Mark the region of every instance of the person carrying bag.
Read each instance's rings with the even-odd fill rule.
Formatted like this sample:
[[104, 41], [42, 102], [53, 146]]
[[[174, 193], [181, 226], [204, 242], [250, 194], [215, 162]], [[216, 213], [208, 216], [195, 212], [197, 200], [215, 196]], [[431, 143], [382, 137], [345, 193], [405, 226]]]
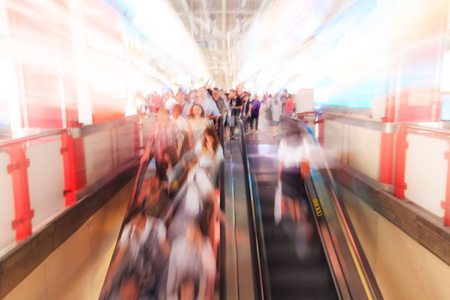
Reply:
[[[291, 131], [291, 135], [281, 140], [278, 151], [279, 168], [278, 169], [278, 187], [276, 191], [274, 213], [275, 223], [279, 223], [282, 218], [287, 218], [295, 223], [299, 223], [301, 215], [300, 213], [301, 203], [302, 202], [306, 201], [307, 197], [303, 179], [309, 176], [309, 166], [304, 157], [304, 149], [302, 141], [302, 136], [299, 132]], [[284, 216], [280, 213], [282, 205], [282, 199], [285, 199], [285, 205], [286, 213]]]

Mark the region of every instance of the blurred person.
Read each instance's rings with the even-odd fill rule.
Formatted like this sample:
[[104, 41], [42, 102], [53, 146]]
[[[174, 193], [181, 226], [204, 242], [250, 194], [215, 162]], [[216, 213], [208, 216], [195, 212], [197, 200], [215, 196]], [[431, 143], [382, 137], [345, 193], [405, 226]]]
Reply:
[[[268, 92], [266, 92], [263, 94], [263, 98], [262, 101], [261, 101], [264, 106], [266, 105], [267, 100], [271, 95], [268, 94]], [[265, 107], [264, 108], [265, 110]]]
[[162, 219], [165, 217], [171, 206], [171, 202], [166, 188], [163, 187], [158, 175], [154, 175], [150, 178], [149, 183], [148, 196], [147, 200], [144, 205], [145, 210], [146, 210], [149, 217], [153, 217], [155, 218]]
[[180, 104], [182, 108], [181, 112], [181, 116], [187, 120], [188, 119], [189, 111], [192, 105], [190, 96], [189, 94], [183, 93], [183, 97], [180, 102], [181, 103], [177, 103]]
[[277, 93], [272, 98], [270, 102], [270, 108], [272, 119], [271, 125], [273, 133], [273, 138], [275, 138], [279, 136], [279, 126], [280, 118], [282, 111], [282, 104]]
[[249, 97], [250, 99], [250, 95], [248, 92], [244, 92], [243, 95], [243, 102], [242, 115], [241, 115], [244, 122], [244, 128], [246, 136], [248, 133], [249, 135], [250, 129], [249, 131], [250, 119], [250, 102]]
[[[182, 142], [182, 135], [176, 124], [169, 119], [169, 114], [167, 109], [163, 108], [159, 108], [156, 117], [157, 121], [152, 124], [147, 145], [141, 158], [141, 163], [149, 158], [151, 152], [153, 152], [157, 171], [161, 174], [162, 168], [163, 155], [163, 151], [166, 147], [173, 146], [177, 147], [177, 155], [179, 156], [181, 152]], [[159, 178], [163, 180], [165, 178]]]
[[223, 132], [222, 132], [224, 140], [228, 139], [227, 138], [227, 129], [229, 125], [229, 101], [228, 94], [226, 94], [222, 89], [220, 90], [219, 91], [219, 96], [224, 102], [224, 110], [222, 116], [223, 114], [223, 119], [221, 123], [223, 126]]
[[188, 136], [190, 148], [193, 149], [198, 141], [203, 139], [205, 129], [211, 125], [205, 117], [204, 108], [199, 104], [194, 104], [192, 107], [192, 116], [190, 120], [189, 118], [188, 125]]
[[226, 106], [225, 101], [220, 95], [219, 90], [217, 87], [213, 89], [212, 93], [212, 97], [216, 104], [218, 109], [219, 109], [221, 116], [223, 116], [225, 111], [226, 111]]
[[282, 89], [281, 92], [280, 96], [279, 94], [279, 99], [281, 103], [281, 109], [282, 107], [281, 114], [282, 114], [286, 115], [285, 110], [286, 101], [288, 97], [287, 91], [286, 89]]
[[194, 90], [190, 91], [189, 96], [190, 101], [189, 101], [191, 105], [196, 104], [198, 101], [198, 92], [195, 88]]
[[186, 116], [184, 116], [188, 119], [190, 119], [192, 116], [192, 106], [197, 103], [198, 99], [197, 90], [191, 90], [187, 96], [185, 101], [187, 104], [187, 108], [184, 108], [183, 111], [182, 116], [185, 112]]
[[197, 143], [196, 148], [196, 152], [198, 156], [198, 163], [200, 167], [204, 168], [209, 176], [209, 178], [213, 184], [215, 183], [217, 174], [220, 164], [224, 159], [223, 150], [216, 132], [213, 128], [209, 127], [207, 129], [206, 127], [203, 141]]
[[150, 112], [155, 113], [156, 113], [159, 108], [162, 107], [163, 107], [163, 97], [159, 96], [155, 90], [152, 96], [151, 94], [151, 98], [147, 101], [149, 102]]
[[167, 99], [165, 101], [164, 106], [170, 113], [170, 107], [171, 109], [172, 105], [176, 104], [176, 101], [174, 93], [172, 90], [170, 90], [167, 95]]
[[183, 107], [181, 105], [177, 104], [173, 107], [173, 113], [171, 117], [170, 115], [170, 119], [176, 123], [183, 137], [183, 142], [180, 154], [180, 157], [184, 155], [190, 148], [189, 144], [188, 131], [188, 120], [184, 118], [181, 114], [182, 114]]
[[271, 106], [272, 100], [272, 94], [269, 94], [267, 98], [265, 100], [264, 104], [264, 108], [265, 112], [266, 120], [269, 126], [271, 126], [272, 122], [273, 122]]
[[174, 202], [180, 202], [181, 205], [176, 216], [175, 216], [170, 229], [171, 239], [173, 239], [182, 234], [185, 222], [197, 218], [205, 209], [210, 210], [211, 209], [219, 215], [219, 206], [217, 202], [217, 198], [213, 184], [206, 169], [201, 167], [198, 161], [199, 156], [192, 151], [195, 154], [182, 162], [185, 166], [187, 175], [182, 187], [183, 191], [178, 193]]
[[175, 104], [173, 107], [173, 112], [171, 116], [169, 117], [171, 121], [175, 122], [177, 125], [181, 133], [186, 132], [187, 134], [188, 128], [188, 121], [182, 116], [181, 115], [183, 109], [182, 105], [178, 104]]
[[183, 300], [193, 300], [198, 298], [199, 288], [199, 282], [194, 282], [194, 280], [192, 279], [187, 279], [181, 283], [178, 289], [178, 299]]
[[293, 112], [294, 108], [294, 106], [293, 99], [291, 94], [287, 94], [287, 98], [285, 102], [285, 109], [284, 114], [287, 116], [291, 116]]
[[215, 123], [217, 123], [217, 120], [220, 115], [220, 112], [217, 106], [215, 101], [209, 96], [207, 91], [204, 87], [200, 87], [198, 91], [198, 104], [200, 104], [203, 108], [205, 117], [208, 119], [211, 126], [214, 126]]
[[230, 90], [229, 93], [230, 102], [229, 105], [231, 112], [229, 124], [230, 128], [230, 138], [231, 140], [235, 139], [235, 127], [237, 122], [239, 122], [238, 119], [240, 115], [243, 104], [242, 100], [241, 99], [234, 90]]
[[147, 109], [146, 113], [150, 113], [154, 112], [152, 110], [152, 99], [153, 95], [151, 94], [147, 94], [147, 96], [145, 98], [146, 105]]
[[292, 105], [293, 109], [291, 115], [291, 116], [296, 113], [297, 113], [296, 101], [295, 100], [296, 94], [291, 94], [290, 93], [293, 104]]
[[222, 125], [224, 116], [225, 116], [226, 109], [226, 105], [224, 99], [221, 98], [219, 94], [219, 90], [216, 86], [212, 91], [212, 98], [216, 104], [217, 107], [220, 113], [220, 114], [219, 118], [216, 119], [215, 124], [217, 131]]
[[[303, 158], [303, 149], [302, 136], [295, 125], [291, 125], [291, 128], [286, 128], [286, 137], [282, 138], [279, 145], [278, 154], [278, 159], [279, 163], [278, 170], [278, 180], [281, 181], [282, 193], [286, 202], [286, 209], [292, 222], [296, 223], [300, 223], [300, 201], [306, 201], [306, 195], [301, 166]], [[304, 202], [302, 205], [306, 205]]]
[[[167, 287], [167, 299], [179, 299], [179, 293], [195, 294], [195, 299], [212, 299], [216, 269], [215, 259], [211, 243], [202, 227], [198, 218], [185, 223], [185, 234], [179, 236], [173, 242], [169, 260]], [[186, 285], [191, 285], [186, 291]]]
[[117, 244], [117, 251], [113, 256], [111, 264], [107, 274], [100, 298], [109, 296], [112, 287], [117, 286], [122, 274], [129, 268], [134, 268], [140, 280], [139, 296], [146, 299], [153, 298], [157, 298], [165, 292], [164, 280], [160, 281], [160, 277], [167, 265], [170, 252], [170, 246], [166, 238], [166, 229], [164, 223], [159, 219], [148, 217], [145, 209], [139, 208], [132, 212], [128, 218], [128, 221], [124, 221], [124, 226]]
[[125, 116], [135, 115], [138, 114], [145, 113], [146, 109], [146, 104], [145, 97], [143, 96], [141, 91], [137, 91], [136, 93], [127, 103], [126, 109]]
[[160, 182], [162, 187], [167, 190], [169, 187], [169, 180], [168, 175], [174, 170], [172, 170], [175, 165], [176, 165], [178, 161], [180, 156], [178, 152], [176, 147], [173, 145], [164, 148], [162, 152], [162, 159], [156, 171], [156, 175], [160, 178]]
[[255, 94], [254, 99], [251, 101], [249, 109], [250, 113], [250, 133], [256, 133], [256, 132], [258, 129], [258, 125], [259, 113], [261, 105], [261, 104], [258, 99], [258, 95]]
[[113, 287], [111, 293], [107, 296], [100, 295], [100, 299], [114, 300], [118, 300], [127, 299], [134, 300], [138, 299], [139, 293], [140, 284], [140, 280], [138, 271], [134, 268], [128, 267], [121, 275], [117, 285]]

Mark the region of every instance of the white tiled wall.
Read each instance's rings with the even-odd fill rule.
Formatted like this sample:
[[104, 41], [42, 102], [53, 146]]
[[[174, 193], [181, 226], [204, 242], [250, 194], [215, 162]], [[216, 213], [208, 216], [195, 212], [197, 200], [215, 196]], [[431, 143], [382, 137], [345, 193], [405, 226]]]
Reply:
[[33, 228], [40, 224], [60, 210], [65, 207], [64, 188], [63, 158], [60, 152], [61, 142], [58, 135], [56, 140], [33, 146], [27, 149], [26, 154], [28, 159], [30, 159], [30, 165], [28, 169], [29, 190], [30, 198], [30, 207], [34, 210], [35, 214], [32, 223]]
[[405, 192], [405, 197], [440, 217], [444, 217], [444, 211], [441, 207], [441, 201], [445, 200], [447, 180], [450, 180], [447, 176], [448, 162], [444, 157], [444, 153], [449, 150], [449, 144], [447, 141], [430, 137], [413, 134], [408, 134], [407, 141], [409, 144], [406, 154], [405, 182], [407, 185]]
[[18, 299], [37, 300], [70, 299], [79, 300], [98, 299], [114, 248], [134, 182], [133, 180], [124, 188], [75, 233], [34, 270], [28, 277], [6, 296], [4, 300], [14, 300]]
[[382, 294], [385, 300], [422, 300], [426, 299], [445, 300], [449, 297], [450, 266], [445, 263], [398, 228], [348, 191], [344, 190], [342, 194], [353, 225], [376, 278]]
[[0, 238], [0, 249], [3, 249], [9, 245], [15, 243], [15, 232], [12, 228], [12, 222], [15, 218], [14, 203], [13, 191], [11, 175], [7, 171], [7, 166], [10, 162], [9, 156], [7, 152], [0, 152], [0, 218], [0, 227], [1, 231]]

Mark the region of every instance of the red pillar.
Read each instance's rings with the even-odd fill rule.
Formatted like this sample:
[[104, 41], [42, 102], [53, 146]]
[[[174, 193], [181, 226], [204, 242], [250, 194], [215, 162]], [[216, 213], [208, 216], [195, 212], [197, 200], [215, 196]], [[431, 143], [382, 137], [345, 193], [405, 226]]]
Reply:
[[30, 236], [32, 232], [32, 227], [31, 220], [34, 216], [34, 210], [30, 210], [30, 202], [28, 178], [27, 169], [30, 163], [25, 154], [26, 149], [24, 144], [12, 145], [7, 149], [10, 157], [10, 163], [7, 167], [7, 171], [12, 177], [15, 212], [15, 218], [12, 223], [12, 227], [16, 232], [16, 240], [19, 241], [25, 240], [27, 236]]
[[381, 134], [380, 168], [379, 182], [386, 184], [392, 184], [393, 163], [394, 143], [394, 133], [385, 133], [381, 133]]
[[408, 128], [401, 125], [397, 134], [396, 144], [395, 159], [396, 164], [395, 168], [394, 183], [394, 196], [400, 199], [405, 199], [404, 191], [406, 190], [407, 186], [405, 181], [406, 151], [408, 147], [408, 144], [406, 140], [407, 135], [408, 131]]
[[[393, 168], [394, 163], [393, 159], [394, 155], [394, 133], [389, 133], [381, 132], [380, 158], [379, 181], [385, 184], [392, 184]], [[392, 92], [392, 94], [388, 95], [386, 99], [385, 116], [383, 119], [384, 123], [395, 123], [395, 96]], [[390, 83], [391, 86], [396, 86], [392, 79]]]
[[75, 160], [73, 139], [68, 132], [61, 135], [62, 146], [60, 151], [63, 157], [64, 175], [64, 186], [65, 206], [68, 207], [76, 203], [76, 194], [77, 186]]

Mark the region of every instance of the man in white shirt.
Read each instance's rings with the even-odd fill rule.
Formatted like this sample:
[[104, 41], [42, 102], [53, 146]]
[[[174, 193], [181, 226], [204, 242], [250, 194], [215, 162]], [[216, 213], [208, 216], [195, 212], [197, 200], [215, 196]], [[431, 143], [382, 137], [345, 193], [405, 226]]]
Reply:
[[203, 108], [205, 112], [205, 117], [210, 120], [209, 121], [211, 126], [214, 126], [214, 119], [217, 120], [221, 113], [220, 112], [215, 102], [212, 98], [212, 97], [208, 96], [208, 93], [204, 87], [200, 87], [198, 91], [198, 95], [199, 99], [198, 104], [202, 105]]
[[181, 115], [182, 110], [182, 106], [179, 104], [175, 104], [173, 107], [173, 114], [169, 118], [177, 124], [177, 126], [182, 133], [188, 131], [188, 124], [187, 120], [183, 117]]

